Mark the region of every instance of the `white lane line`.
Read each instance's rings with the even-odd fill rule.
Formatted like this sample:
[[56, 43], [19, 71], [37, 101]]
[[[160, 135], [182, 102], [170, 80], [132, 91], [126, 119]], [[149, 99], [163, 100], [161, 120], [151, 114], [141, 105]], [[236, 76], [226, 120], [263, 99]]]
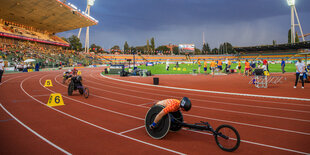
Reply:
[[[202, 102], [215, 103], [229, 105], [233, 105], [246, 107], [257, 108], [268, 109], [275, 110], [288, 111], [304, 113], [310, 113], [310, 111], [296, 110], [293, 109], [277, 108], [272, 107], [258, 106], [251, 105], [239, 104], [227, 102], [223, 102], [210, 100], [204, 100], [192, 98], [191, 100], [196, 101]], [[149, 93], [146, 91], [137, 91], [130, 89], [123, 88], [121, 87], [117, 87], [106, 85], [103, 86], [108, 87], [114, 88], [121, 89], [134, 92], [142, 93], [147, 94], [154, 95], [155, 93]], [[310, 105], [303, 105], [291, 103], [278, 103], [281, 104], [291, 105], [304, 106], [310, 106]], [[176, 98], [174, 97], [180, 98], [183, 96], [172, 96], [161, 94], [156, 93], [156, 96], [157, 95], [171, 97]], [[140, 89], [144, 89], [151, 90], [153, 89], [142, 88], [134, 86], [129, 86], [132, 87], [138, 88]], [[195, 94], [191, 94], [197, 96], [203, 96], [201, 95]], [[160, 90], [163, 92], [170, 92], [168, 91]], [[94, 83], [96, 82], [89, 81], [87, 82]], [[95, 84], [100, 85], [102, 85], [103, 84], [97, 83]], [[93, 74], [89, 75], [93, 78], [96, 78], [91, 75]], [[182, 94], [184, 94], [181, 92], [177, 92]], [[215, 97], [218, 98], [223, 98], [221, 97]], [[121, 85], [123, 84], [119, 84], [117, 85]], [[112, 83], [110, 82], [109, 82], [107, 83]], [[145, 105], [143, 104], [142, 104], [140, 105]], [[105, 91], [104, 89], [103, 91]], [[227, 99], [226, 97], [225, 99]]]
[[240, 93], [224, 92], [216, 91], [200, 90], [196, 89], [182, 88], [177, 87], [165, 86], [154, 85], [142, 83], [135, 82], [123, 80], [113, 78], [100, 74], [103, 77], [114, 80], [124, 82], [136, 84], [149, 86], [156, 87], [166, 88], [171, 89], [182, 90], [198, 92], [212, 93], [215, 94], [233, 95], [240, 96], [245, 96], [256, 97], [265, 98], [282, 99], [293, 100], [306, 101], [310, 101], [310, 99], [306, 98], [302, 98], [288, 97], [276, 96], [262, 95], [248, 94]]
[[232, 110], [227, 110], [223, 109], [213, 108], [198, 106], [194, 106], [194, 107], [198, 107], [198, 108], [211, 110], [218, 111], [222, 111], [231, 113], [235, 113], [249, 115], [264, 117], [275, 118], [279, 119], [283, 119], [297, 121], [306, 122], [310, 122], [310, 120], [307, 120], [295, 118], [285, 117], [270, 115], [260, 114], [245, 112], [236, 111]]
[[[38, 100], [30, 95], [23, 89], [22, 85], [24, 81], [30, 78], [30, 77], [28, 78], [23, 80], [20, 86], [21, 88], [24, 92], [26, 94], [30, 97], [43, 105], [52, 109], [60, 113], [77, 120], [82, 122], [84, 123], [100, 129], [123, 137], [138, 142], [154, 147], [167, 151], [178, 154], [180, 154], [184, 155], [184, 153], [179, 152], [163, 147], [150, 143], [144, 141], [131, 137], [124, 135], [121, 134], [116, 132], [102, 127], [86, 121], [79, 118], [71, 115], [59, 110], [48, 106], [42, 102]], [[105, 109], [111, 112], [116, 113], [121, 115], [138, 119], [140, 119], [144, 120], [144, 119], [117, 112], [111, 110]], [[42, 85], [41, 81], [43, 77], [48, 76], [46, 75], [42, 77], [41, 77], [39, 81], [40, 85], [48, 90], [52, 92], [54, 92], [47, 88]], [[63, 96], [69, 99], [73, 100], [75, 100], [65, 96]], [[82, 103], [83, 103], [83, 102], [76, 100], [75, 101]], [[87, 105], [92, 106], [90, 105], [85, 103]]]
[[145, 127], [144, 125], [142, 126], [141, 126], [131, 129], [121, 132], [119, 132], [119, 134], [123, 134], [129, 132], [139, 129]]
[[[241, 114], [252, 115], [262, 117], [266, 117], [280, 119], [292, 120], [295, 121], [310, 122], [310, 120], [306, 120], [297, 118], [285, 117], [270, 115], [263, 114], [259, 114], [247, 112], [238, 111], [230, 110], [221, 109], [215, 108], [211, 108], [199, 106], [192, 106], [194, 107], [198, 107], [198, 108], [211, 110], [218, 111], [223, 111], [233, 113]], [[96, 88], [88, 85], [88, 87], [103, 91], [113, 93], [115, 93], [107, 90], [104, 90], [100, 88]], [[143, 99], [146, 99], [155, 101], [154, 103], [157, 101], [152, 99], [146, 98]], [[139, 97], [128, 95], [131, 97], [138, 98]], [[129, 96], [124, 94], [116, 93], [117, 94], [118, 94], [127, 96]], [[165, 96], [166, 95], [158, 94], [161, 96]], [[145, 104], [140, 104], [140, 106], [146, 104], [144, 103]], [[172, 97], [176, 97], [174, 96], [169, 96]], [[191, 100], [195, 100], [197, 99], [193, 99]], [[144, 98], [142, 97], [140, 97], [139, 98]], [[90, 82], [89, 80], [88, 82]], [[137, 92], [139, 92], [138, 90]], [[56, 79], [55, 80], [56, 82]]]
[[[35, 97], [50, 96], [52, 94], [43, 94], [41, 95], [31, 95]], [[61, 92], [61, 94], [62, 94], [62, 93]]]
[[[310, 135], [310, 133], [303, 132], [291, 130], [283, 129], [279, 128], [275, 128], [271, 127], [258, 125], [245, 123], [237, 122], [226, 120], [213, 118], [201, 116], [186, 114], [182, 114], [185, 115], [192, 117], [207, 119], [209, 119], [221, 122], [225, 122], [235, 124], [246, 126], [249, 126], [259, 128], [267, 129], [272, 130], [276, 130], [284, 132], [288, 132], [298, 134], [306, 135]], [[134, 104], [113, 99], [100, 96], [98, 96], [93, 94], [91, 95], [100, 98], [102, 98], [108, 100], [120, 103], [135, 106], [144, 108], [148, 108], [150, 107], [142, 106]], [[56, 82], [62, 85], [61, 83], [56, 80]]]
[[1, 85], [13, 79], [15, 79], [19, 77], [20, 77], [22, 76], [18, 76], [14, 77], [4, 81], [5, 82], [1, 82], [0, 85]]
[[[306, 113], [310, 113], [310, 111], [297, 110], [291, 109], [279, 108], [260, 106], [248, 105], [233, 103], [228, 102], [224, 102], [209, 100], [210, 99], [206, 100], [192, 98], [194, 99], [190, 99], [194, 101], [213, 103], [216, 103], [228, 105], [232, 105], [248, 107], [257, 108], [269, 109], [276, 110], [288, 111]], [[252, 101], [259, 102], [264, 102], [280, 104], [295, 106], [306, 106], [306, 107], [310, 106], [310, 105], [303, 104], [287, 103], [278, 102], [270, 101], [260, 101], [249, 99], [244, 99], [238, 98], [238, 100]], [[158, 95], [158, 93], [149, 93], [146, 91], [138, 91], [130, 89], [122, 88], [122, 86], [121, 88], [122, 84], [117, 83], [117, 85], [121, 85], [120, 87], [117, 87], [106, 85], [103, 86], [108, 87], [114, 88], [121, 89], [129, 91], [147, 94], [153, 95], [156, 94]], [[215, 96], [207, 96], [210, 97], [228, 99], [236, 99], [234, 98], [230, 98]], [[143, 88], [135, 86], [125, 85], [127, 86], [142, 89], [152, 90], [154, 89]], [[174, 97], [180, 98], [184, 96], [172, 96], [161, 94], [160, 95], [160, 96], [173, 97]], [[205, 97], [205, 95], [194, 94], [190, 94], [192, 95]], [[186, 93], [178, 92], [176, 93], [182, 94], [186, 94], [188, 95], [190, 93]], [[170, 94], [170, 91], [160, 90], [162, 92], [169, 92]], [[90, 76], [95, 79], [97, 79], [91, 74]], [[87, 82], [94, 83], [96, 82], [89, 81]], [[100, 85], [102, 85], [103, 84], [97, 83], [95, 84]], [[107, 82], [110, 83], [112, 82]]]
[[54, 147], [64, 153], [68, 155], [71, 155], [71, 153], [70, 153], [58, 146], [42, 136], [33, 130], [18, 119], [13, 115], [0, 103], [1, 108], [8, 114], [13, 118], [20, 124], [31, 132], [35, 135], [37, 136], [44, 141], [50, 145]]
[[221, 122], [225, 122], [235, 124], [247, 126], [262, 128], [266, 129], [275, 130], [286, 132], [288, 132], [297, 134], [308, 135], [309, 137], [310, 133], [303, 132], [291, 130], [283, 129], [279, 128], [275, 128], [266, 126], [255, 125], [251, 124], [238, 122], [225, 120], [212, 118], [208, 117], [194, 115], [188, 114], [182, 114], [186, 116], [190, 116], [192, 117], [205, 119], [209, 120], [213, 120]]
[[[199, 116], [192, 115], [186, 114], [182, 114], [185, 115], [190, 116], [198, 118], [210, 119], [212, 120], [226, 122], [236, 124], [242, 125], [255, 127], [259, 127], [267, 129], [277, 130], [287, 132], [291, 132], [295, 133], [302, 134], [310, 135], [309, 133], [297, 132], [289, 130], [274, 128], [262, 126], [255, 125], [243, 123], [236, 122], [224, 120], [222, 120], [211, 118]], [[285, 150], [291, 152], [301, 152], [299, 151], [294, 150], [290, 149], [287, 149], [271, 145], [264, 144], [260, 143], [253, 142], [252, 144], [256, 144], [260, 146], [263, 146], [272, 148], [276, 149]], [[142, 108], [147, 108], [149, 107], [145, 107], [133, 104], [127, 103], [125, 103], [133, 106], [144, 107]], [[249, 141], [243, 140], [243, 142], [248, 143], [252, 143]], [[60, 83], [55, 79], [56, 82], [60, 84], [62, 83]], [[202, 133], [206, 134], [210, 134], [208, 133], [206, 133], [202, 132]], [[117, 103], [117, 100], [113, 100], [116, 101]], [[43, 86], [42, 83], [41, 85]], [[193, 130], [188, 130], [191, 131]], [[119, 100], [118, 102], [120, 102]]]
[[[241, 142], [250, 144], [257, 145], [265, 147], [274, 148], [272, 149], [277, 149], [285, 151], [297, 153], [302, 154], [309, 155], [310, 153], [303, 152], [295, 150], [285, 148], [269, 145], [263, 144], [250, 141], [244, 140], [240, 140]], [[213, 136], [213, 134], [208, 133], [200, 131], [198, 131], [190, 130], [190, 131], [202, 134], [209, 135]]]
[[[245, 101], [249, 101], [261, 103], [271, 103], [287, 105], [294, 106], [299, 106], [310, 107], [310, 105], [306, 104], [287, 103], [282, 102], [270, 101], [260, 100], [250, 99], [236, 98], [220, 96], [215, 96], [209, 95], [208, 98], [208, 102], [216, 102], [218, 101], [213, 101], [209, 99], [212, 98], [218, 98], [231, 100], [235, 100], [239, 101], [241, 100]], [[182, 94], [190, 95], [206, 97], [207, 96], [203, 95], [191, 93], [185, 92], [187, 93], [179, 92], [177, 93]], [[131, 85], [127, 85], [125, 86], [132, 87], [142, 89], [150, 90], [154, 90], [149, 88], [143, 87], [144, 88], [140, 87]], [[112, 83], [118, 85], [122, 85], [124, 84], [115, 83], [108, 81], [103, 81], [105, 82]], [[160, 90], [160, 92], [170, 92], [172, 91]], [[91, 74], [90, 76], [94, 78], [95, 79], [97, 79]], [[120, 89], [124, 89], [126, 88], [117, 87]], [[238, 105], [242, 106], [243, 105], [237, 104], [234, 105]], [[146, 90], [145, 92], [142, 93], [146, 93]], [[107, 86], [109, 85], [104, 85]], [[100, 83], [99, 85], [101, 85]], [[110, 87], [112, 87], [111, 85]], [[147, 94], [149, 94], [148, 92]]]

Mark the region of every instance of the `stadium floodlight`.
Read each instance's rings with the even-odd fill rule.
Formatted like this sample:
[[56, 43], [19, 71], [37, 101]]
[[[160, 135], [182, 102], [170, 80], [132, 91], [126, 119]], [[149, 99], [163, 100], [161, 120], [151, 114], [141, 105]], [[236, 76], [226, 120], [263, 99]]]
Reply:
[[294, 6], [295, 4], [295, 0], [287, 0], [288, 5], [290, 6]]
[[93, 6], [94, 5], [94, 1], [96, 0], [87, 0], [87, 4], [90, 6]]
[[[297, 33], [295, 35], [296, 30], [295, 32], [295, 26], [299, 26], [299, 27], [303, 41], [305, 41], [301, 25], [299, 19], [295, 5], [295, 1], [297, 0], [287, 0], [287, 2], [291, 9], [291, 43], [295, 43], [295, 38], [296, 40], [295, 36]], [[299, 24], [295, 24], [295, 15], [298, 23]]]

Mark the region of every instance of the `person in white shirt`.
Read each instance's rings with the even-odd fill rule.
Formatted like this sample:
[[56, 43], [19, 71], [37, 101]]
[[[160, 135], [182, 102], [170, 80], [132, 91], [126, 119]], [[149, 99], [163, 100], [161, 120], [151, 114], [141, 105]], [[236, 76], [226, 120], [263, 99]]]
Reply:
[[4, 74], [4, 64], [3, 59], [0, 59], [0, 83], [1, 83], [3, 72]]
[[302, 87], [300, 88], [304, 89], [304, 79], [303, 79], [305, 72], [305, 66], [304, 62], [301, 61], [301, 59], [298, 59], [298, 62], [295, 64], [296, 68], [296, 77], [295, 84], [294, 88], [296, 88], [298, 81], [299, 78], [302, 82]]
[[166, 63], [166, 69], [168, 72], [169, 68], [169, 58]]

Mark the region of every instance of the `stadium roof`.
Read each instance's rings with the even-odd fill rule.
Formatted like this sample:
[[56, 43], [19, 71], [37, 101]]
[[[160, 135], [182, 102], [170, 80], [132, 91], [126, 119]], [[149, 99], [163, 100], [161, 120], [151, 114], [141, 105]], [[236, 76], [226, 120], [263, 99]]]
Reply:
[[13, 22], [19, 24], [30, 26], [53, 33], [56, 33], [94, 25], [98, 23], [94, 18], [88, 16], [81, 13], [73, 7], [68, 6], [70, 5], [65, 4], [58, 0], [0, 0], [0, 18], [1, 18], [7, 21]]
[[304, 41], [306, 42], [302, 42], [290, 44], [285, 44], [267, 45], [259, 46], [241, 47], [234, 47], [234, 49], [238, 52], [242, 52], [249, 53], [263, 51], [272, 51], [287, 50], [291, 50], [306, 49], [310, 49], [310, 41]]

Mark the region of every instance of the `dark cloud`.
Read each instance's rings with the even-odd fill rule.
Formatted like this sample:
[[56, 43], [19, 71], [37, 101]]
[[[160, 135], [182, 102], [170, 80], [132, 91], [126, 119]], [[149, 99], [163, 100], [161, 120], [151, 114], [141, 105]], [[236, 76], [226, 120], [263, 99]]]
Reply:
[[[205, 37], [215, 46], [225, 41], [229, 41], [236, 44], [247, 45], [258, 44], [263, 43], [267, 44], [272, 38], [277, 39], [281, 42], [285, 42], [290, 22], [290, 9], [285, 0], [155, 0], [119, 0], [107, 1], [97, 0], [91, 10], [91, 15], [100, 21], [98, 25], [91, 27], [91, 41], [108, 48], [116, 44], [122, 46], [125, 41], [132, 42], [132, 45], [145, 44], [146, 39], [153, 37], [157, 37], [157, 42], [162, 44], [187, 42], [191, 41], [199, 46], [201, 43], [201, 33], [212, 34]], [[310, 0], [297, 0], [296, 6], [305, 32], [309, 32], [310, 22], [308, 19], [310, 14]], [[86, 6], [85, 1], [80, 0], [75, 2], [77, 6], [83, 10]], [[244, 40], [231, 39], [236, 36]], [[75, 31], [63, 33], [61, 34], [68, 34]], [[250, 31], [244, 34], [244, 30]], [[271, 34], [276, 32], [280, 34]], [[260, 36], [258, 41], [257, 36]], [[266, 33], [263, 37], [261, 35]]]

